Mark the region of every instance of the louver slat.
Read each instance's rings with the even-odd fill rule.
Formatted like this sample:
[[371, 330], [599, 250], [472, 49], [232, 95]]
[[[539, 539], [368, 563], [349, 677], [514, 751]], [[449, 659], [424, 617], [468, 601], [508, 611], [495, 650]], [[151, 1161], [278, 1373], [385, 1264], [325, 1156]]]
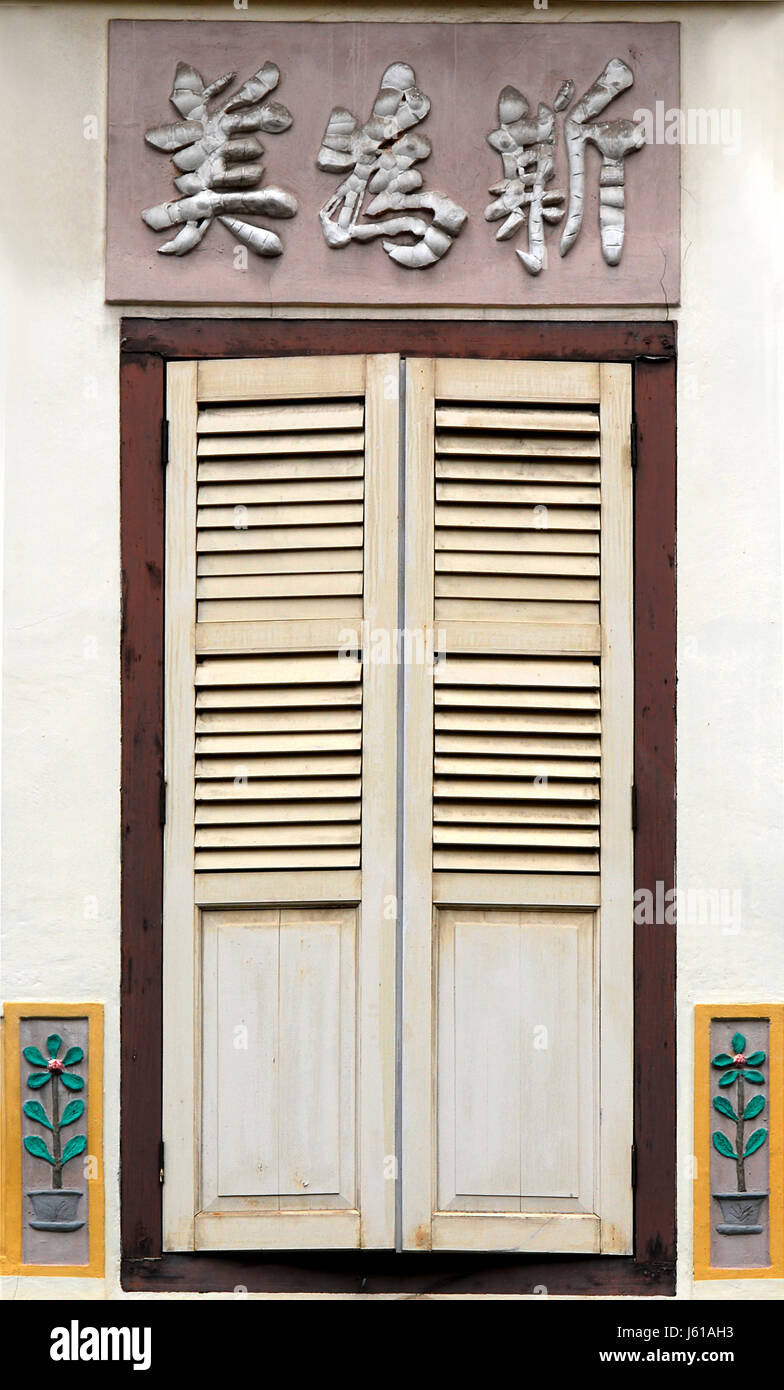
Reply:
[[[594, 531], [583, 530], [559, 531], [550, 528], [523, 532], [511, 528], [497, 530], [468, 528], [460, 530], [455, 528], [445, 521], [442, 514], [435, 536], [436, 551], [449, 551], [510, 552], [514, 554], [539, 553], [554, 556], [561, 553], [599, 555], [598, 529]], [[557, 525], [558, 517], [554, 516], [553, 525]]]
[[[486, 480], [544, 483], [574, 483], [587, 485], [599, 482], [599, 462], [581, 458], [567, 460], [546, 458], [499, 457], [483, 459], [481, 476]], [[441, 455], [436, 462], [436, 480], [457, 479], [476, 480], [477, 462], [475, 458]]]
[[523, 433], [494, 434], [488, 431], [464, 432], [439, 431], [437, 435], [437, 451], [442, 456], [457, 455], [498, 456], [516, 458], [595, 458], [599, 456], [599, 442], [597, 437], [584, 438], [577, 435], [567, 435]]
[[[204, 577], [200, 584], [200, 593], [203, 600], [225, 598], [259, 598], [274, 597], [280, 590], [280, 579], [278, 575], [235, 575]], [[320, 573], [291, 573], [287, 575], [287, 586], [292, 596], [313, 595], [339, 595], [362, 594], [362, 575], [358, 572], [335, 571]]]
[[592, 411], [534, 407], [479, 407], [468, 405], [441, 405], [436, 406], [436, 429], [452, 430], [457, 429], [498, 431], [509, 430], [515, 433], [525, 430], [562, 433], [575, 431], [588, 434], [598, 434], [598, 416]]
[[[264, 530], [260, 528], [213, 529], [205, 526], [197, 536], [197, 551], [202, 552], [251, 552], [246, 558], [248, 564], [257, 557], [262, 557], [269, 563], [273, 552], [280, 550], [314, 551], [310, 564], [320, 563], [319, 552], [333, 548], [360, 548], [363, 543], [363, 529], [361, 525], [342, 525], [329, 526], [305, 525]], [[287, 572], [281, 562], [280, 572]], [[278, 572], [273, 564], [270, 572]], [[281, 588], [285, 590], [285, 580]]]
[[274, 457], [281, 455], [332, 452], [349, 453], [362, 449], [363, 437], [361, 430], [311, 435], [299, 434], [247, 434], [227, 433], [223, 435], [200, 435], [197, 452], [199, 458], [233, 455], [243, 456], [270, 455]]
[[[271, 575], [270, 583], [276, 583], [279, 574], [302, 575], [306, 573], [311, 552], [288, 549], [269, 553], [257, 551], [226, 553], [203, 553], [198, 556], [197, 567], [197, 578], [232, 575]], [[361, 549], [331, 549], [319, 550], [319, 563], [323, 568], [318, 572], [327, 583], [331, 572], [361, 574], [363, 567], [363, 554]]]
[[210, 435], [232, 433], [292, 433], [360, 429], [363, 425], [363, 407], [361, 402], [337, 401], [328, 403], [318, 402], [212, 407], [204, 407], [200, 412], [197, 428], [199, 435]]
[[202, 458], [199, 462], [199, 476], [205, 484], [211, 483], [265, 482], [284, 479], [310, 479], [355, 478], [363, 476], [363, 456], [359, 453], [344, 456], [332, 454], [246, 459], [233, 457], [216, 459]]
[[578, 576], [590, 578], [599, 578], [599, 556], [560, 554], [547, 555], [535, 554], [496, 553], [491, 555], [476, 552], [470, 553], [441, 551], [435, 554], [435, 568], [437, 575], [470, 573], [477, 576], [487, 573], [494, 577], [502, 575], [561, 576]]

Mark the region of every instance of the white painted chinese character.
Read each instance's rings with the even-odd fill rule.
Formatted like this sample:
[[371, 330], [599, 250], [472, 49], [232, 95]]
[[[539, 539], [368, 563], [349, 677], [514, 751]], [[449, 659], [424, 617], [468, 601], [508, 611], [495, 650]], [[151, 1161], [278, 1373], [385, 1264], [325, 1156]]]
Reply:
[[487, 221], [504, 220], [496, 235], [497, 240], [509, 239], [525, 222], [528, 207], [529, 250], [516, 252], [532, 275], [539, 274], [544, 263], [545, 249], [543, 222], [557, 222], [564, 216], [563, 208], [558, 206], [566, 197], [563, 191], [545, 192], [545, 185], [552, 180], [554, 172], [555, 130], [555, 111], [562, 111], [574, 95], [574, 83], [563, 83], [551, 108], [540, 102], [535, 118], [528, 116], [528, 101], [514, 86], [506, 86], [500, 94], [498, 106], [500, 129], [486, 137], [491, 147], [500, 152], [505, 178], [488, 191], [499, 196], [484, 210]]
[[157, 249], [163, 254], [183, 256], [197, 246], [216, 217], [239, 240], [260, 256], [279, 256], [284, 248], [278, 236], [270, 230], [229, 215], [235, 213], [290, 218], [298, 211], [293, 195], [273, 186], [253, 192], [261, 182], [265, 169], [259, 161], [264, 148], [252, 132], [276, 134], [287, 129], [293, 121], [289, 111], [278, 102], [264, 100], [280, 81], [279, 68], [268, 62], [235, 92], [210, 111], [207, 103], [234, 81], [235, 72], [225, 74], [206, 87], [200, 74], [188, 64], [179, 62], [170, 99], [182, 120], [148, 129], [144, 138], [153, 147], [173, 154], [173, 162], [181, 174], [173, 180], [182, 198], [145, 209], [141, 217], [156, 232], [183, 224], [175, 237]]
[[[382, 247], [393, 260], [406, 268], [421, 268], [433, 264], [446, 254], [467, 219], [467, 212], [441, 192], [422, 192], [423, 175], [412, 166], [429, 156], [432, 148], [427, 138], [411, 130], [429, 114], [430, 99], [417, 87], [414, 69], [399, 61], [385, 70], [370, 119], [360, 129], [356, 118], [345, 108], [334, 108], [330, 115], [316, 164], [325, 172], [350, 172], [319, 212], [323, 233], [330, 247], [341, 248], [353, 240], [368, 241], [380, 236], [391, 238], [407, 234], [415, 240], [404, 245], [385, 239]], [[396, 214], [378, 222], [363, 222], [364, 217], [374, 218], [386, 213]], [[432, 213], [431, 219], [411, 214]]]
[[[539, 274], [545, 260], [544, 222], [558, 222], [563, 216], [564, 192], [544, 190], [554, 175], [555, 113], [567, 109], [575, 93], [572, 80], [562, 83], [551, 108], [540, 103], [536, 117], [529, 117], [527, 99], [514, 87], [505, 87], [499, 97], [499, 129], [488, 136], [488, 143], [502, 155], [504, 179], [489, 190], [498, 196], [484, 211], [487, 221], [504, 220], [496, 235], [498, 241], [513, 236], [524, 223], [528, 209], [529, 252], [517, 251], [530, 274]], [[585, 187], [585, 146], [590, 140], [602, 155], [599, 200], [599, 221], [602, 252], [607, 265], [618, 265], [622, 255], [625, 226], [625, 157], [645, 145], [645, 123], [628, 120], [600, 121], [596, 119], [613, 99], [633, 84], [633, 75], [628, 65], [618, 58], [610, 60], [601, 74], [565, 119], [565, 138], [569, 177], [568, 214], [560, 242], [560, 256], [568, 254], [582, 227]]]

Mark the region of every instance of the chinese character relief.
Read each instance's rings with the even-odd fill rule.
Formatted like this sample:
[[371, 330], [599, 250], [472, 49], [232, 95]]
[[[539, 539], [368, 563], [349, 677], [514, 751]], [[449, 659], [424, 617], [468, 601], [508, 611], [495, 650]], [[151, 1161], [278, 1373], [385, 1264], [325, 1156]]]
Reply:
[[[499, 97], [499, 129], [488, 136], [488, 143], [501, 154], [504, 178], [489, 191], [498, 196], [484, 211], [487, 221], [504, 220], [496, 235], [498, 241], [512, 237], [524, 223], [528, 208], [529, 250], [517, 252], [530, 274], [539, 274], [545, 259], [544, 223], [562, 220], [564, 192], [544, 190], [554, 176], [555, 136], [555, 112], [565, 111], [574, 96], [574, 83], [569, 80], [561, 85], [551, 108], [540, 102], [536, 117], [528, 117], [528, 102], [515, 87], [505, 87]], [[560, 253], [564, 257], [576, 241], [582, 225], [585, 185], [585, 144], [591, 140], [602, 156], [599, 198], [599, 221], [602, 252], [607, 265], [618, 265], [622, 255], [625, 225], [625, 157], [645, 144], [644, 123], [627, 120], [599, 121], [595, 119], [615, 97], [634, 83], [631, 70], [621, 59], [611, 59], [599, 77], [564, 120], [569, 189], [568, 214], [561, 238]]]
[[506, 86], [500, 94], [498, 106], [500, 129], [487, 136], [489, 145], [501, 154], [505, 178], [488, 190], [499, 196], [484, 210], [487, 221], [504, 220], [496, 235], [496, 240], [505, 240], [514, 235], [526, 220], [526, 206], [529, 210], [529, 250], [516, 252], [532, 275], [539, 274], [544, 262], [544, 222], [556, 222], [564, 216], [563, 208], [556, 206], [566, 198], [563, 191], [545, 192], [545, 184], [552, 180], [554, 174], [555, 112], [563, 110], [574, 94], [574, 83], [565, 81], [560, 88], [551, 108], [540, 102], [536, 116], [529, 119], [527, 99], [513, 86]]
[[293, 119], [284, 105], [265, 99], [278, 84], [281, 75], [274, 63], [266, 63], [232, 95], [227, 96], [210, 112], [209, 102], [234, 81], [236, 73], [227, 73], [206, 86], [200, 74], [188, 64], [179, 62], [170, 99], [182, 119], [147, 130], [145, 140], [156, 149], [173, 153], [173, 163], [181, 173], [173, 180], [181, 198], [143, 210], [142, 218], [155, 232], [181, 226], [176, 235], [157, 249], [161, 254], [181, 256], [198, 245], [216, 216], [236, 238], [260, 256], [279, 256], [284, 248], [278, 236], [266, 228], [230, 215], [238, 213], [279, 218], [294, 217], [298, 204], [292, 194], [273, 186], [255, 191], [264, 176], [264, 166], [259, 162], [264, 150], [254, 132], [279, 133], [289, 128]]
[[[331, 248], [343, 248], [352, 240], [367, 241], [379, 237], [409, 236], [414, 240], [400, 245], [386, 239], [382, 244], [389, 257], [405, 268], [421, 268], [434, 264], [446, 254], [467, 219], [467, 212], [440, 191], [422, 192], [423, 175], [412, 166], [428, 157], [432, 148], [427, 138], [411, 130], [429, 114], [430, 100], [417, 86], [413, 68], [398, 61], [385, 70], [370, 119], [359, 129], [357, 118], [343, 108], [332, 109], [316, 164], [325, 173], [349, 173], [319, 212], [324, 236]], [[376, 223], [361, 220], [394, 214]], [[417, 214], [431, 213], [430, 219]]]
[[581, 228], [584, 197], [585, 167], [585, 143], [590, 140], [602, 155], [599, 220], [602, 249], [605, 261], [611, 266], [619, 263], [623, 248], [625, 217], [625, 157], [645, 145], [644, 123], [627, 120], [599, 121], [594, 120], [615, 97], [632, 85], [634, 80], [630, 69], [621, 59], [611, 59], [599, 77], [565, 121], [570, 193], [568, 218], [561, 239], [561, 254], [565, 254], [575, 242]]
[[[602, 155], [599, 182], [599, 225], [603, 260], [612, 267], [621, 260], [625, 227], [625, 158], [645, 145], [644, 121], [599, 119], [607, 106], [635, 81], [628, 65], [615, 57], [572, 108], [576, 83], [564, 79], [550, 103], [540, 102], [532, 114], [525, 96], [514, 86], [503, 87], [498, 100], [499, 127], [487, 136], [488, 143], [502, 158], [503, 178], [489, 190], [495, 198], [484, 210], [487, 222], [500, 222], [495, 239], [506, 241], [528, 223], [528, 248], [516, 251], [529, 274], [538, 275], [546, 264], [546, 225], [564, 221], [559, 253], [565, 257], [581, 232], [585, 195], [585, 147], [590, 141]], [[262, 187], [264, 149], [255, 133], [278, 134], [293, 124], [287, 108], [267, 98], [281, 79], [276, 64], [266, 63], [234, 93], [214, 102], [234, 81], [236, 73], [227, 73], [207, 85], [192, 66], [179, 62], [170, 99], [181, 119], [149, 129], [144, 137], [150, 146], [172, 154], [179, 198], [143, 210], [143, 221], [156, 232], [178, 227], [176, 234], [157, 248], [161, 254], [181, 256], [195, 249], [216, 217], [240, 241], [261, 256], [280, 256], [283, 244], [272, 230], [235, 215], [290, 218], [298, 212], [295, 197], [277, 186]], [[385, 70], [369, 119], [362, 125], [346, 108], [335, 107], [330, 114], [316, 162], [322, 172], [344, 176], [319, 213], [324, 239], [333, 250], [380, 237], [387, 256], [406, 269], [426, 268], [445, 256], [469, 214], [442, 191], [425, 191], [418, 165], [431, 154], [431, 142], [417, 129], [432, 107], [409, 63], [395, 62]], [[560, 112], [568, 170], [568, 191], [555, 187]]]

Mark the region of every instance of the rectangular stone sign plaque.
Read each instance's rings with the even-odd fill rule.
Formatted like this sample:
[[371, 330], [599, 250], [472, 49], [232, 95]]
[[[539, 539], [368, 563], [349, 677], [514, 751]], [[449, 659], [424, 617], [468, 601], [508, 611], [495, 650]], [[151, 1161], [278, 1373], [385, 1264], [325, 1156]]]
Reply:
[[677, 304], [680, 279], [679, 146], [660, 138], [672, 126], [659, 117], [679, 107], [679, 26], [675, 23], [410, 23], [116, 20], [110, 29], [106, 298], [123, 303], [494, 307]]

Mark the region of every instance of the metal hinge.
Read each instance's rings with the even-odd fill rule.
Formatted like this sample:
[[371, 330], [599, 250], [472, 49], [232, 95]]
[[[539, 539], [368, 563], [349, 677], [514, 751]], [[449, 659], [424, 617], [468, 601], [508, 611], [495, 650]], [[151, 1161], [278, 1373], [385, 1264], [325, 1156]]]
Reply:
[[637, 422], [635, 417], [632, 417], [630, 428], [630, 462], [632, 470], [636, 470], [637, 466], [638, 440], [637, 437]]
[[631, 786], [631, 827], [634, 832], [637, 828], [638, 812], [637, 792], [636, 783]]
[[632, 1189], [636, 1189], [637, 1183], [637, 1146], [634, 1142], [631, 1147], [631, 1185]]
[[164, 469], [168, 466], [169, 456], [169, 423], [168, 419], [164, 417], [161, 422], [161, 464]]
[[165, 1179], [164, 1148], [164, 1142], [162, 1139], [159, 1143], [159, 1181], [162, 1186]]
[[167, 782], [161, 777], [159, 792], [159, 823], [162, 827], [166, 825], [167, 811]]

